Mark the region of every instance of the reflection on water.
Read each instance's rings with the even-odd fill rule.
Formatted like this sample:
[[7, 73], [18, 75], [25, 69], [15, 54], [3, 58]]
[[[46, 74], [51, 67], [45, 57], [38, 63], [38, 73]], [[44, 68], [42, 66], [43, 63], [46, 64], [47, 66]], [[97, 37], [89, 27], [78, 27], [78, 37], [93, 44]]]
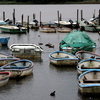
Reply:
[[61, 72], [68, 71], [66, 72], [71, 72], [76, 71], [76, 66], [55, 66], [51, 64], [48, 66], [53, 70], [55, 70]]

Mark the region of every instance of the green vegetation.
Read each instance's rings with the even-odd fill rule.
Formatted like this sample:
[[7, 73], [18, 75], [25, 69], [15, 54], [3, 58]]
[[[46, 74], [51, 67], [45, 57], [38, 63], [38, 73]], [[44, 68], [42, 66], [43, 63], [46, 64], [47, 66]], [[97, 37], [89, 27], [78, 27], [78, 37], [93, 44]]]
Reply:
[[100, 4], [100, 0], [0, 0], [0, 4]]

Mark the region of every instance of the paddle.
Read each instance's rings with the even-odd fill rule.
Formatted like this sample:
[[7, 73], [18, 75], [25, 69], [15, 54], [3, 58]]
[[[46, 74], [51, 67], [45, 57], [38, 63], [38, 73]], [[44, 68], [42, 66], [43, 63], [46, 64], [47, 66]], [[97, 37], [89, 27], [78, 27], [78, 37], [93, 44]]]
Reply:
[[100, 33], [98, 29], [97, 30], [96, 26], [92, 25], [98, 33], [100, 36]]

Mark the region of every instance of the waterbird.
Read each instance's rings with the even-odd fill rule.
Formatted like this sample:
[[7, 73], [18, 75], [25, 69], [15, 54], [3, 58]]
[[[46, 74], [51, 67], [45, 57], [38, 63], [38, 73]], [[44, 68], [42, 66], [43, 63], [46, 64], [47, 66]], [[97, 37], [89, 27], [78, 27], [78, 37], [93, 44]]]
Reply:
[[55, 91], [51, 93], [50, 92], [50, 96], [55, 96], [55, 92], [57, 92]]
[[90, 96], [89, 100], [93, 100], [92, 96], [91, 98]]

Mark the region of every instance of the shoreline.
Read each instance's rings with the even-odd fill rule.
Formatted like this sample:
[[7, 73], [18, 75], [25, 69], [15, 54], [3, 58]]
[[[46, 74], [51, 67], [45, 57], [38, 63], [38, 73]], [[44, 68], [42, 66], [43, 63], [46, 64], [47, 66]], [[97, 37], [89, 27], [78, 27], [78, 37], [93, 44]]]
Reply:
[[[5, 4], [3, 5], [9, 4], [9, 5], [13, 4], [17, 5], [15, 4], [21, 4], [19, 5], [23, 4], [27, 5], [25, 4], [30, 5], [37, 5], [35, 4], [40, 5], [44, 5], [41, 3], [26, 2], [25, 3], [23, 2], [13, 2], [15, 1], [4, 2], [0, 1], [0, 4]], [[86, 1], [82, 2], [71, 2], [59, 3], [49, 3], [52, 4], [100, 4], [100, 1], [97, 2], [91, 1], [92, 2]], [[48, 4], [43, 4], [46, 5], [50, 5]]]

